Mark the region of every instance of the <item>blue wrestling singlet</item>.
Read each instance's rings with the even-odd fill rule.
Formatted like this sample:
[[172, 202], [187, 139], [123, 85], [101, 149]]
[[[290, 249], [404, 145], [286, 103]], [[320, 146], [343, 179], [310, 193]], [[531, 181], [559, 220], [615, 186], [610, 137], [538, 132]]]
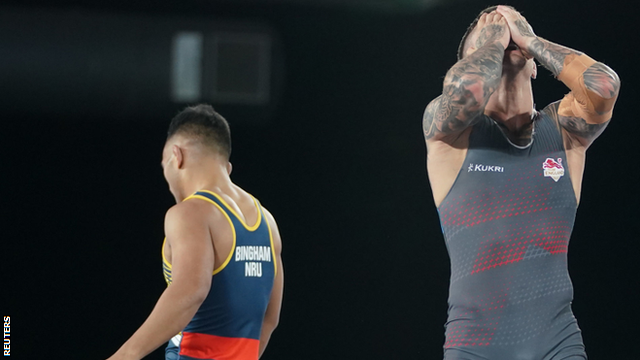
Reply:
[[[210, 191], [201, 190], [185, 199], [185, 201], [207, 201], [217, 208], [224, 214], [233, 230], [234, 242], [230, 253], [223, 264], [214, 271], [210, 290], [208, 295], [193, 318], [180, 335], [171, 340], [166, 351], [166, 359], [193, 360], [201, 359], [230, 360], [257, 360], [263, 319], [270, 298], [276, 271], [276, 262], [271, 230], [258, 201], [253, 199], [258, 212], [258, 219], [254, 225], [248, 226], [220, 196]], [[171, 283], [171, 266], [163, 255], [163, 271], [169, 287]]]

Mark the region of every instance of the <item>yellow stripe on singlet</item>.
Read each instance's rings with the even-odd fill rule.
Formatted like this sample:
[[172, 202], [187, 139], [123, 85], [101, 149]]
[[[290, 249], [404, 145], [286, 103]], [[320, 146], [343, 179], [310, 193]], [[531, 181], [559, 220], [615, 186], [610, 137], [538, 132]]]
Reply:
[[[198, 190], [201, 192], [205, 192], [215, 197], [226, 206], [227, 209], [236, 216], [243, 226], [249, 231], [255, 231], [259, 226], [261, 222], [262, 218], [260, 208], [257, 201], [254, 197], [250, 195], [258, 212], [258, 217], [255, 224], [252, 226], [247, 225], [243, 217], [240, 217], [238, 214], [222, 197], [215, 193], [208, 190]], [[206, 199], [210, 202], [214, 203], [210, 199]], [[186, 198], [189, 199], [190, 197]]]
[[172, 276], [171, 271], [172, 267], [170, 263], [167, 260], [165, 256], [165, 252], [166, 236], [163, 241], [161, 254], [162, 252], [162, 258], [164, 267], [163, 268], [163, 274], [167, 283], [167, 285], [170, 285], [172, 281]]
[[221, 266], [213, 271], [213, 275], [217, 274], [225, 268], [228, 264], [232, 258], [234, 251], [235, 253], [236, 241], [236, 232], [232, 221], [228, 215], [220, 205], [208, 198], [204, 196], [194, 194], [184, 199], [184, 201], [191, 199], [200, 199], [208, 202], [216, 206], [225, 217], [229, 223], [231, 228], [232, 232], [233, 241], [230, 253], [229, 254], [226, 259]]

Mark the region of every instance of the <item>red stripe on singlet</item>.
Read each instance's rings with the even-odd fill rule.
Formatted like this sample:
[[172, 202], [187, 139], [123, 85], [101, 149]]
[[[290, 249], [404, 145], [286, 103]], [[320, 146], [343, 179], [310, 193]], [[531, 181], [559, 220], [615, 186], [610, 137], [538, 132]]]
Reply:
[[180, 345], [180, 355], [196, 358], [204, 359], [227, 360], [257, 360], [259, 353], [259, 340], [253, 339], [224, 337], [206, 334], [184, 332]]

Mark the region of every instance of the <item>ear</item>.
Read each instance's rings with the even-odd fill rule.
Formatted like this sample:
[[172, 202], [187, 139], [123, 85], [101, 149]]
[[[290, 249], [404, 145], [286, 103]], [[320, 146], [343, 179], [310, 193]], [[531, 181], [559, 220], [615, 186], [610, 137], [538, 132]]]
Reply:
[[227, 164], [227, 171], [229, 175], [231, 174], [232, 170], [232, 165], [229, 161]]
[[179, 170], [183, 167], [184, 163], [183, 150], [178, 146], [173, 144], [172, 149], [172, 153], [173, 155], [176, 159], [176, 164]]

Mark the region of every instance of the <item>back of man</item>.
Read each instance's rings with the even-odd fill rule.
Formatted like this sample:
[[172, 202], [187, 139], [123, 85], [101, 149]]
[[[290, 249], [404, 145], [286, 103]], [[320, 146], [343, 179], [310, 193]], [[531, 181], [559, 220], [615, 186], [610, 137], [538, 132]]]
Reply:
[[280, 235], [274, 218], [255, 198], [233, 183], [230, 178], [231, 137], [227, 121], [206, 104], [184, 109], [172, 120], [162, 155], [163, 174], [177, 203], [168, 210], [165, 219], [165, 241], [162, 247], [163, 271], [168, 285], [148, 318], [136, 332], [110, 359], [140, 359], [169, 340], [165, 356], [169, 360], [213, 359], [218, 360], [256, 360], [261, 356], [279, 319], [284, 284]]
[[[191, 202], [190, 206], [197, 208], [200, 213], [211, 212], [208, 227], [212, 237], [216, 266], [212, 274], [213, 279], [209, 293], [193, 318], [181, 334], [173, 338], [167, 349], [167, 359], [175, 358], [180, 359], [202, 358], [213, 359], [257, 359], [260, 349], [260, 337], [264, 315], [268, 305], [277, 269], [276, 259], [270, 220], [257, 200], [237, 186], [228, 194], [217, 188], [213, 190], [201, 190], [186, 198], [183, 203]], [[163, 245], [165, 279], [171, 285], [171, 249], [168, 243]], [[179, 353], [180, 357], [175, 357], [171, 355]]]

